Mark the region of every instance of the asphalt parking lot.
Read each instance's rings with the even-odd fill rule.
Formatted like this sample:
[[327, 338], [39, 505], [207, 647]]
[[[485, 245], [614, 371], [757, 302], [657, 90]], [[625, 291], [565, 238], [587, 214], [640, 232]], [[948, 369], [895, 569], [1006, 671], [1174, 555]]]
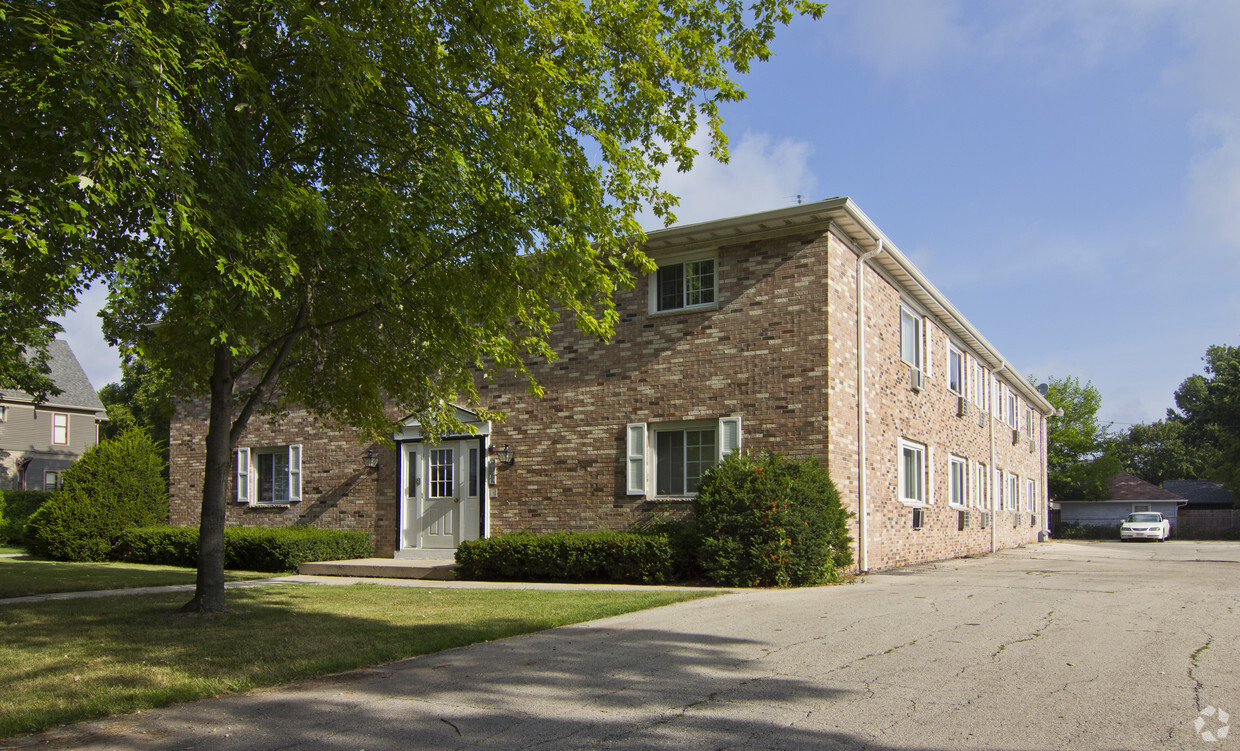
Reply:
[[519, 749], [1089, 749], [1240, 748], [1240, 731], [1229, 737], [1231, 712], [1240, 712], [1240, 597], [1240, 543], [1054, 543], [867, 576], [851, 585], [807, 590], [742, 592], [446, 652], [303, 684], [74, 726], [13, 742], [14, 747], [117, 749]]

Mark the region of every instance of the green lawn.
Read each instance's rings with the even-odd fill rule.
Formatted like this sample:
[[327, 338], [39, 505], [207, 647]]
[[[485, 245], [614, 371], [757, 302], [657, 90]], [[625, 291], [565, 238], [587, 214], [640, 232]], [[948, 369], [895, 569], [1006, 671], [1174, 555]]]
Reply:
[[5, 554], [25, 554], [25, 549], [20, 547], [7, 545], [0, 543], [0, 555]]
[[349, 586], [279, 585], [228, 592], [228, 613], [213, 615], [184, 615], [174, 612], [186, 599], [184, 594], [134, 595], [0, 606], [0, 737], [42, 730], [51, 726], [293, 681], [466, 645], [716, 594], [709, 591], [663, 590], [515, 590], [425, 589], [362, 584]]
[[[128, 588], [177, 584], [194, 584], [196, 575], [195, 570], [175, 567], [116, 563], [69, 563], [43, 560], [0, 558], [0, 598], [49, 593]], [[278, 575], [254, 572], [227, 572], [229, 580], [270, 578]]]

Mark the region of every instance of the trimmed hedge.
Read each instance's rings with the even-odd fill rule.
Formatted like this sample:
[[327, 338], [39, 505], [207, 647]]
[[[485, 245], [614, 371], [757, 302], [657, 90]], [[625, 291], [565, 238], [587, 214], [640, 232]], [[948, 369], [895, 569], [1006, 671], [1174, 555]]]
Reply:
[[[331, 530], [301, 526], [285, 528], [225, 528], [225, 569], [273, 572], [296, 572], [301, 562], [366, 558], [373, 554], [373, 547], [368, 534], [362, 532]], [[121, 534], [112, 556], [114, 560], [195, 568], [197, 563], [199, 529], [191, 527], [161, 527], [130, 528]]]
[[1052, 536], [1057, 539], [1120, 540], [1120, 524], [1109, 525], [1105, 524], [1095, 525], [1082, 524], [1075, 522], [1059, 522], [1052, 531]]
[[0, 491], [0, 543], [20, 546], [23, 542], [23, 530], [29, 519], [52, 495], [52, 491], [22, 490]]
[[584, 533], [561, 532], [542, 535], [519, 533], [462, 542], [456, 552], [457, 578], [467, 580], [519, 580], [536, 581], [662, 583], [672, 574], [673, 551], [666, 536], [613, 531], [599, 531]]
[[102, 561], [107, 559], [120, 533], [128, 528], [158, 524], [168, 520], [167, 484], [164, 478], [164, 464], [158, 449], [145, 431], [135, 428], [92, 446], [64, 472], [62, 487], [29, 518], [24, 531], [24, 543], [32, 553], [55, 559], [71, 561]]
[[848, 520], [851, 515], [842, 505], [828, 472], [813, 458], [795, 462], [772, 452], [751, 455], [734, 452], [704, 473], [693, 503], [697, 561], [706, 577], [723, 586], [809, 586], [838, 581], [842, 571], [852, 563]]

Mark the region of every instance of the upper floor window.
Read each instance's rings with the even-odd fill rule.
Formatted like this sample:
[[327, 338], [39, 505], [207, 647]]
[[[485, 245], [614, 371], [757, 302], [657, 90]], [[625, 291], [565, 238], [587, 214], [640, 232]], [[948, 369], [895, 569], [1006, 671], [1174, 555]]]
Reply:
[[52, 426], [51, 441], [53, 445], [67, 445], [69, 442], [69, 415], [62, 413], [54, 413], [52, 417]]
[[965, 388], [964, 354], [953, 346], [949, 348], [949, 364], [948, 369], [949, 389], [956, 394], [963, 395]]
[[715, 260], [711, 258], [661, 266], [655, 274], [654, 303], [657, 312], [713, 305], [716, 301], [716, 283]]
[[973, 365], [973, 384], [974, 382], [973, 397], [974, 401], [980, 409], [986, 409], [986, 393], [989, 381], [986, 370], [978, 361], [974, 360]]
[[1031, 407], [1026, 407], [1026, 420], [1028, 436], [1030, 440], [1034, 440], [1036, 436], [1035, 422], [1033, 415], [1033, 411]]
[[901, 357], [905, 362], [917, 368], [921, 368], [922, 360], [921, 352], [922, 348], [922, 323], [921, 318], [902, 306], [900, 311], [901, 319], [900, 337]]
[[1008, 393], [1006, 419], [1008, 425], [1014, 429], [1018, 428], [1018, 397], [1013, 391], [1009, 390]]

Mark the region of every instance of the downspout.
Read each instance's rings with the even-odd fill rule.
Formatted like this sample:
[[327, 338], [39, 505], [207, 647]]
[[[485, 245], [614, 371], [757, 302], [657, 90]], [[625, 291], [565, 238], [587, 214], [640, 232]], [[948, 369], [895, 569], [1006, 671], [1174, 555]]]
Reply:
[[858, 438], [858, 564], [861, 573], [868, 571], [868, 505], [866, 475], [866, 394], [865, 371], [865, 320], [864, 271], [867, 261], [883, 252], [883, 241], [880, 236], [875, 249], [858, 255], [856, 271], [857, 285], [857, 330]]
[[[994, 407], [997, 402], [1002, 407], [1002, 395], [992, 393], [989, 418], [990, 450], [990, 469], [991, 477], [987, 479], [991, 484], [991, 541], [992, 545], [991, 554], [998, 551], [997, 535], [999, 502], [1002, 496], [1003, 488], [1002, 474], [999, 475], [1000, 479], [997, 489], [994, 485], [994, 477], [998, 470], [996, 463], [995, 436], [994, 425], [996, 418]], [[997, 383], [999, 378], [1007, 369], [1006, 363], [1002, 363], [993, 371]]]

